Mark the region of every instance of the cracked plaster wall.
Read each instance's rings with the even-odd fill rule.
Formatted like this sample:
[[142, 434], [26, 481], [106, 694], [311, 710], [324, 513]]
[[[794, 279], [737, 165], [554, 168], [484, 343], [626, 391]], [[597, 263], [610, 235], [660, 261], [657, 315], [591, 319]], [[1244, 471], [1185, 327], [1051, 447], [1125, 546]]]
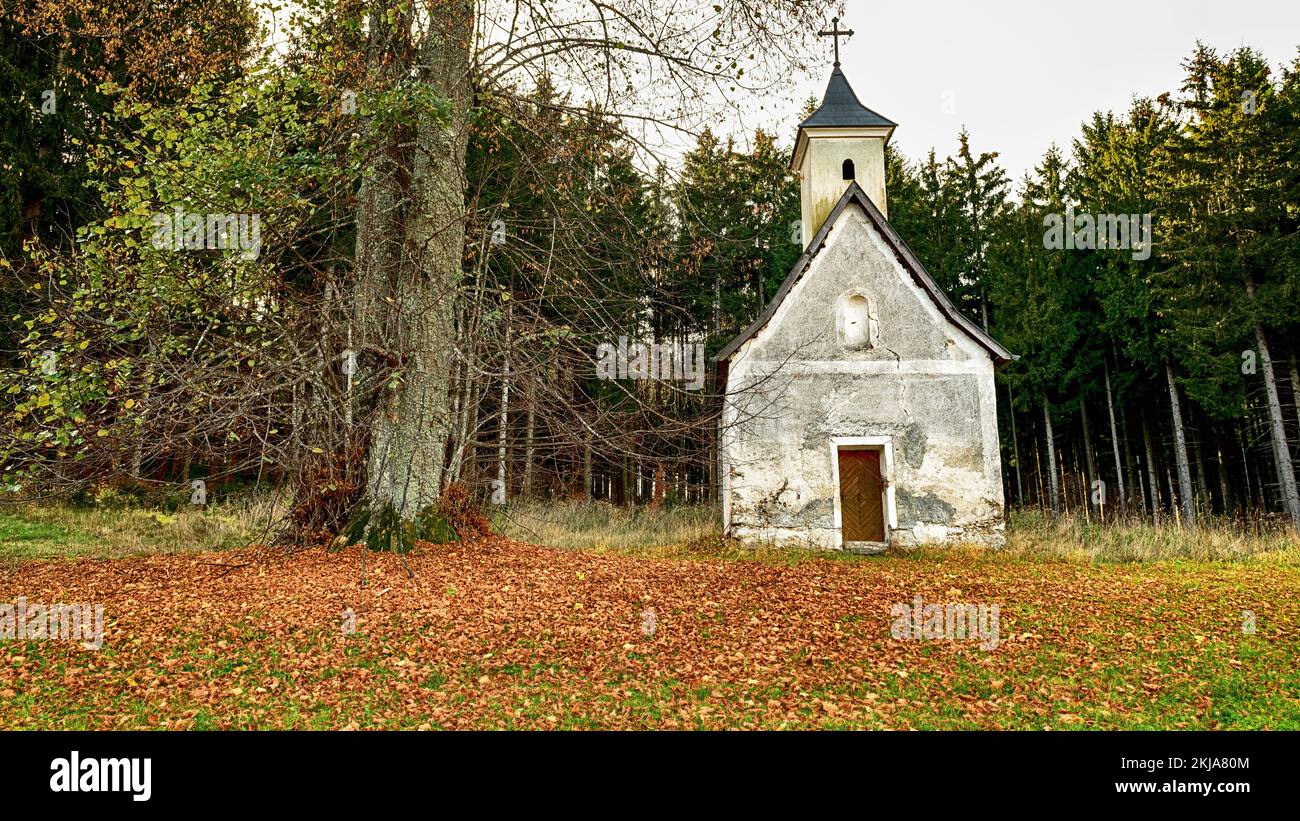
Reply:
[[[805, 274], [787, 296], [770, 323], [732, 356], [721, 434], [724, 506], [729, 532], [744, 539], [836, 549], [843, 546], [835, 515], [837, 503], [831, 437], [885, 437], [890, 444], [893, 520], [889, 540], [902, 544], [970, 542], [998, 545], [1003, 542], [1003, 508], [992, 357], [945, 318], [895, 258], [857, 206], [845, 210]], [[835, 320], [842, 297], [850, 292], [868, 296], [876, 320], [874, 344], [863, 350], [845, 349]]]

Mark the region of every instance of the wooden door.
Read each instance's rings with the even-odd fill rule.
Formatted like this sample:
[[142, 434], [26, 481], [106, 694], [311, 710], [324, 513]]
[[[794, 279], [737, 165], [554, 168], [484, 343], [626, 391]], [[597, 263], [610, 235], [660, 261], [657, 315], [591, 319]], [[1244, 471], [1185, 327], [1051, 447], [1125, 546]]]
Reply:
[[838, 450], [842, 532], [844, 542], [870, 541], [885, 542], [884, 513], [882, 496], [881, 457], [880, 450]]

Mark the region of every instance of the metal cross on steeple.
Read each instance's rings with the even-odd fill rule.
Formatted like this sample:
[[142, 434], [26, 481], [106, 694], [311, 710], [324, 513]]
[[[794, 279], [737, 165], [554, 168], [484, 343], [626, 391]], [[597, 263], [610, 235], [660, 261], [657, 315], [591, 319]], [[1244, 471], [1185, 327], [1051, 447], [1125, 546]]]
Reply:
[[832, 36], [834, 40], [835, 59], [834, 64], [837, 68], [840, 64], [838, 37], [842, 35], [847, 36], [853, 36], [854, 30], [842, 30], [838, 28], [838, 17], [832, 17], [832, 29], [817, 32], [819, 36]]

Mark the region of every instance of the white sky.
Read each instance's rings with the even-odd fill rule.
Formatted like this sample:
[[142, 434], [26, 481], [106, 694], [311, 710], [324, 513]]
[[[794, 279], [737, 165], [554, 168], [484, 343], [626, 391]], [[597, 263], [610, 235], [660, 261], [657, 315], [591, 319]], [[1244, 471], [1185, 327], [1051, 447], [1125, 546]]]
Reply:
[[[1095, 0], [1081, 3], [1056, 0], [849, 0], [840, 27], [854, 29], [855, 36], [841, 42], [842, 67], [862, 103], [899, 124], [892, 142], [907, 158], [918, 159], [935, 146], [941, 158], [956, 151], [959, 128], [968, 126], [974, 151], [996, 151], [1014, 183], [1038, 162], [1053, 140], [1066, 150], [1094, 110], [1124, 111], [1134, 95], [1151, 96], [1178, 89], [1183, 75], [1181, 65], [1199, 38], [1220, 51], [1246, 44], [1261, 52], [1274, 66], [1293, 61], [1300, 46], [1300, 0]], [[822, 38], [826, 45], [825, 66], [799, 83], [790, 98], [776, 102], [771, 120], [756, 119], [745, 127], [764, 125], [790, 144], [803, 98], [822, 95], [832, 62], [830, 38]]]
[[[1094, 111], [1125, 111], [1135, 95], [1153, 97], [1165, 91], [1176, 92], [1184, 75], [1181, 66], [1199, 38], [1221, 52], [1246, 44], [1261, 52], [1274, 66], [1291, 63], [1300, 51], [1300, 0], [916, 0], [847, 0], [840, 25], [857, 33], [841, 43], [842, 67], [862, 103], [899, 124], [891, 143], [907, 157], [918, 161], [934, 146], [941, 159], [957, 151], [957, 134], [964, 124], [971, 133], [973, 151], [995, 151], [1014, 184], [1036, 164], [1054, 141], [1066, 151]], [[733, 136], [741, 147], [749, 145], [754, 128], [763, 127], [790, 148], [804, 99], [822, 96], [833, 62], [830, 38], [818, 38], [825, 50], [823, 62], [809, 61], [809, 72], [778, 93], [738, 103], [749, 112], [745, 121], [713, 122], [714, 133]], [[669, 132], [647, 140], [672, 165], [694, 140]]]

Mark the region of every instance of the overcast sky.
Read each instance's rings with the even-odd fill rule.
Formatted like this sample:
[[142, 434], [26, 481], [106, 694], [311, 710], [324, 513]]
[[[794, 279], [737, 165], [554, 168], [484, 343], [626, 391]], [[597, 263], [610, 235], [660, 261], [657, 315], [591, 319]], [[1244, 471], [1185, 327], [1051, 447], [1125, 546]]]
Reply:
[[[974, 151], [996, 151], [1014, 181], [1035, 165], [1053, 141], [1067, 149], [1084, 121], [1096, 110], [1124, 111], [1134, 95], [1153, 96], [1178, 89], [1182, 76], [1181, 64], [1199, 39], [1221, 51], [1249, 44], [1275, 65], [1292, 62], [1300, 45], [1300, 0], [1097, 0], [1083, 3], [1018, 0], [849, 0], [841, 26], [857, 32], [840, 46], [843, 68], [862, 103], [899, 124], [892, 143], [911, 159], [918, 159], [933, 145], [942, 157], [956, 151], [956, 136], [963, 124], [970, 130]], [[816, 77], [802, 81], [794, 94], [774, 107], [772, 120], [753, 122], [775, 129], [785, 143], [791, 142], [800, 106], [796, 100], [823, 93], [831, 62], [830, 37], [826, 41], [826, 63]]]

